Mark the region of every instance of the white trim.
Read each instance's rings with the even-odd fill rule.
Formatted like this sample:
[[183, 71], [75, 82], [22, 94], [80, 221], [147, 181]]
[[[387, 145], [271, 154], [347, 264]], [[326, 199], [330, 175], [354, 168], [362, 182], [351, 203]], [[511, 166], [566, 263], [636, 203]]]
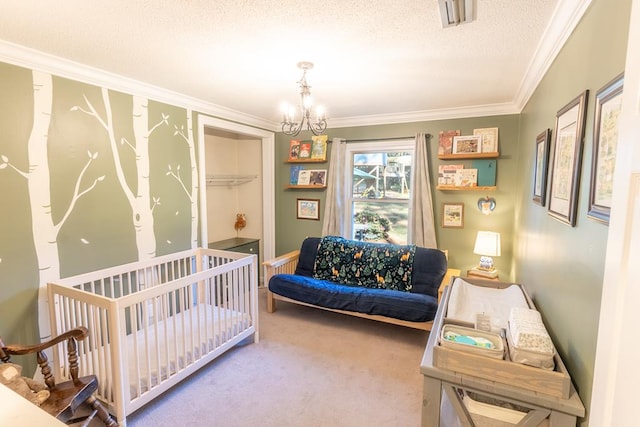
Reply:
[[141, 96], [161, 102], [230, 120], [244, 123], [256, 127], [271, 130], [275, 130], [279, 124], [215, 104], [188, 96], [86, 65], [19, 45], [0, 40], [0, 61], [19, 66], [49, 73], [81, 82]]
[[331, 129], [347, 127], [379, 125], [400, 123], [404, 123], [462, 118], [494, 116], [498, 115], [517, 114], [520, 112], [513, 103], [502, 103], [500, 104], [492, 104], [445, 109], [416, 111], [412, 112], [348, 117], [343, 118], [327, 119]]
[[535, 53], [529, 65], [519, 89], [514, 99], [514, 106], [519, 112], [523, 110], [530, 98], [569, 37], [582, 18], [587, 9], [590, 5], [592, 0], [564, 0], [558, 2], [547, 27], [539, 43]]
[[207, 207], [206, 193], [205, 150], [204, 144], [205, 138], [205, 127], [209, 127], [240, 134], [261, 139], [262, 154], [263, 212], [263, 234], [262, 238], [263, 260], [275, 258], [275, 173], [274, 169], [275, 161], [275, 136], [273, 132], [255, 128], [250, 126], [204, 115], [198, 113], [197, 120], [199, 163], [200, 206], [201, 226], [201, 240], [204, 246], [208, 240]]

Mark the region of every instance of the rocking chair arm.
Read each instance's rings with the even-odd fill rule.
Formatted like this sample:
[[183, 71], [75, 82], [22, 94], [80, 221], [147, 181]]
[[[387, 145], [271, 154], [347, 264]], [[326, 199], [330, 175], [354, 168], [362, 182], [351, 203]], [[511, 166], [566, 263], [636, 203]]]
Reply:
[[39, 344], [33, 345], [9, 345], [3, 348], [4, 352], [9, 355], [24, 355], [39, 352], [47, 348], [51, 347], [68, 339], [73, 337], [77, 340], [82, 340], [88, 336], [88, 329], [81, 326], [68, 331], [49, 340]]

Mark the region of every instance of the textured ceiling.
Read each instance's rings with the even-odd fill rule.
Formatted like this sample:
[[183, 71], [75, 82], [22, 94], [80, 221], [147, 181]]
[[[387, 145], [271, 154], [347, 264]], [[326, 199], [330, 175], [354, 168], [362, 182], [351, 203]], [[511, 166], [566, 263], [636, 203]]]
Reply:
[[280, 119], [279, 105], [285, 101], [297, 104], [299, 71], [296, 67], [298, 61], [312, 61], [316, 65], [307, 76], [316, 102], [325, 105], [329, 117], [336, 120], [363, 116], [386, 117], [383, 122], [408, 114], [505, 105], [514, 111], [530, 67], [559, 0], [476, 0], [475, 20], [471, 23], [442, 29], [437, 0], [326, 0], [321, 2], [301, 0], [257, 1], [235, 0], [110, 0], [106, 1], [84, 0], [47, 1], [37, 0], [0, 0], [0, 39], [143, 82], [275, 123]]

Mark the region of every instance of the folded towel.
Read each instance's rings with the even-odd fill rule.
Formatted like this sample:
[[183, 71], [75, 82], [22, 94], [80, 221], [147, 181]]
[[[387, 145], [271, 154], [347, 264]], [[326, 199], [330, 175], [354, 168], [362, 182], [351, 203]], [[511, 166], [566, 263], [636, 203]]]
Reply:
[[511, 341], [518, 349], [534, 351], [541, 353], [554, 354], [554, 348], [553, 343], [542, 321], [540, 313], [536, 310], [525, 308], [515, 307], [511, 309], [509, 316], [509, 332]]

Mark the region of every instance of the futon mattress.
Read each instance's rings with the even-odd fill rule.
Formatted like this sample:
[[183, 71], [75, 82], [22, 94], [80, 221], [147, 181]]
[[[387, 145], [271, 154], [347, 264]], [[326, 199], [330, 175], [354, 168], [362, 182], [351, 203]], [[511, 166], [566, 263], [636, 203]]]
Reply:
[[327, 308], [384, 316], [408, 321], [421, 322], [433, 320], [437, 309], [437, 298], [430, 295], [385, 289], [378, 289], [341, 285], [334, 282], [293, 274], [277, 274], [270, 279], [268, 286], [270, 291], [282, 296], [306, 303]]

